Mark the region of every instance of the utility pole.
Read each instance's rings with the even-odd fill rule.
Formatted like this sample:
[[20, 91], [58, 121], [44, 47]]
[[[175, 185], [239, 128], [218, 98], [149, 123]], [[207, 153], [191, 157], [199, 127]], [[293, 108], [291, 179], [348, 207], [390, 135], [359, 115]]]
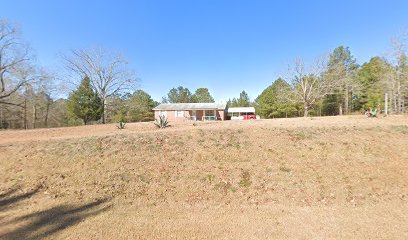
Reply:
[[388, 114], [388, 93], [385, 93], [384, 100], [384, 113], [386, 117]]

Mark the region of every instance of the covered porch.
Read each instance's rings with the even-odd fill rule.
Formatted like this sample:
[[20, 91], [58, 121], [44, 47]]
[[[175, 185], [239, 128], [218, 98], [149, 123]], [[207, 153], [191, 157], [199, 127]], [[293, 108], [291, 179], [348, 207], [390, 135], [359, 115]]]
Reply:
[[225, 120], [225, 116], [226, 104], [224, 103], [163, 103], [153, 109], [155, 112], [155, 116], [156, 120], [159, 116], [166, 116], [169, 121], [189, 120], [194, 121], [210, 121]]

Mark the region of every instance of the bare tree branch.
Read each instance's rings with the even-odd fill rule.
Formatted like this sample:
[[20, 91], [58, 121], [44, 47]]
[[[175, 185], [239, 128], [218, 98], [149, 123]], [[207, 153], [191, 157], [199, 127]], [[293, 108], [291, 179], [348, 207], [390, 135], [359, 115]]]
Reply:
[[19, 32], [14, 26], [10, 24], [5, 20], [0, 20], [0, 99], [5, 102], [10, 102], [5, 100], [17, 92], [28, 80], [27, 78], [19, 78], [18, 75], [20, 70], [30, 59], [28, 55], [28, 49], [19, 37]]
[[[115, 94], [119, 94], [136, 88], [137, 79], [134, 73], [128, 69], [127, 62], [120, 54], [100, 48], [93, 48], [95, 49], [81, 50], [72, 50], [70, 56], [63, 56], [64, 62], [65, 60], [67, 70], [76, 74], [81, 79], [86, 76], [90, 78], [92, 86], [102, 99], [104, 105], [103, 107], [107, 106], [106, 102], [107, 98]], [[102, 117], [102, 122], [105, 123], [105, 113]]]
[[294, 93], [294, 95], [298, 102], [302, 103], [304, 107], [304, 116], [307, 117], [309, 108], [312, 105], [322, 98], [330, 92], [333, 86], [332, 82], [328, 81], [322, 77], [322, 73], [326, 70], [327, 63], [326, 62], [327, 57], [322, 57], [315, 60], [313, 64], [309, 65], [307, 69], [303, 59], [299, 58], [296, 59], [293, 66], [289, 67], [289, 82], [291, 83]]

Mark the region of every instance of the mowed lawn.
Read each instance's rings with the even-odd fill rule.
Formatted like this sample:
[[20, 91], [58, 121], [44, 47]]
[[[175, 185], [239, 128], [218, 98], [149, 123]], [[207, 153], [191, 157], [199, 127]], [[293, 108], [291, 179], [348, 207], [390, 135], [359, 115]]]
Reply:
[[256, 239], [408, 239], [408, 117], [396, 116], [369, 118], [362, 116], [329, 117], [201, 123], [173, 123], [168, 129], [156, 129], [152, 123], [133, 123], [120, 130], [113, 124], [65, 128], [6, 131], [0, 131], [0, 239]]

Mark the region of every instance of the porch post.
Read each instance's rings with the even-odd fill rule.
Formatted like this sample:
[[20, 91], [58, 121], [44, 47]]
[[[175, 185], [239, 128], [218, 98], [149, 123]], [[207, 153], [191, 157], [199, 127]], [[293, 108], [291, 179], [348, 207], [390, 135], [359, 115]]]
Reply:
[[202, 121], [205, 121], [205, 110], [203, 110], [203, 114]]

